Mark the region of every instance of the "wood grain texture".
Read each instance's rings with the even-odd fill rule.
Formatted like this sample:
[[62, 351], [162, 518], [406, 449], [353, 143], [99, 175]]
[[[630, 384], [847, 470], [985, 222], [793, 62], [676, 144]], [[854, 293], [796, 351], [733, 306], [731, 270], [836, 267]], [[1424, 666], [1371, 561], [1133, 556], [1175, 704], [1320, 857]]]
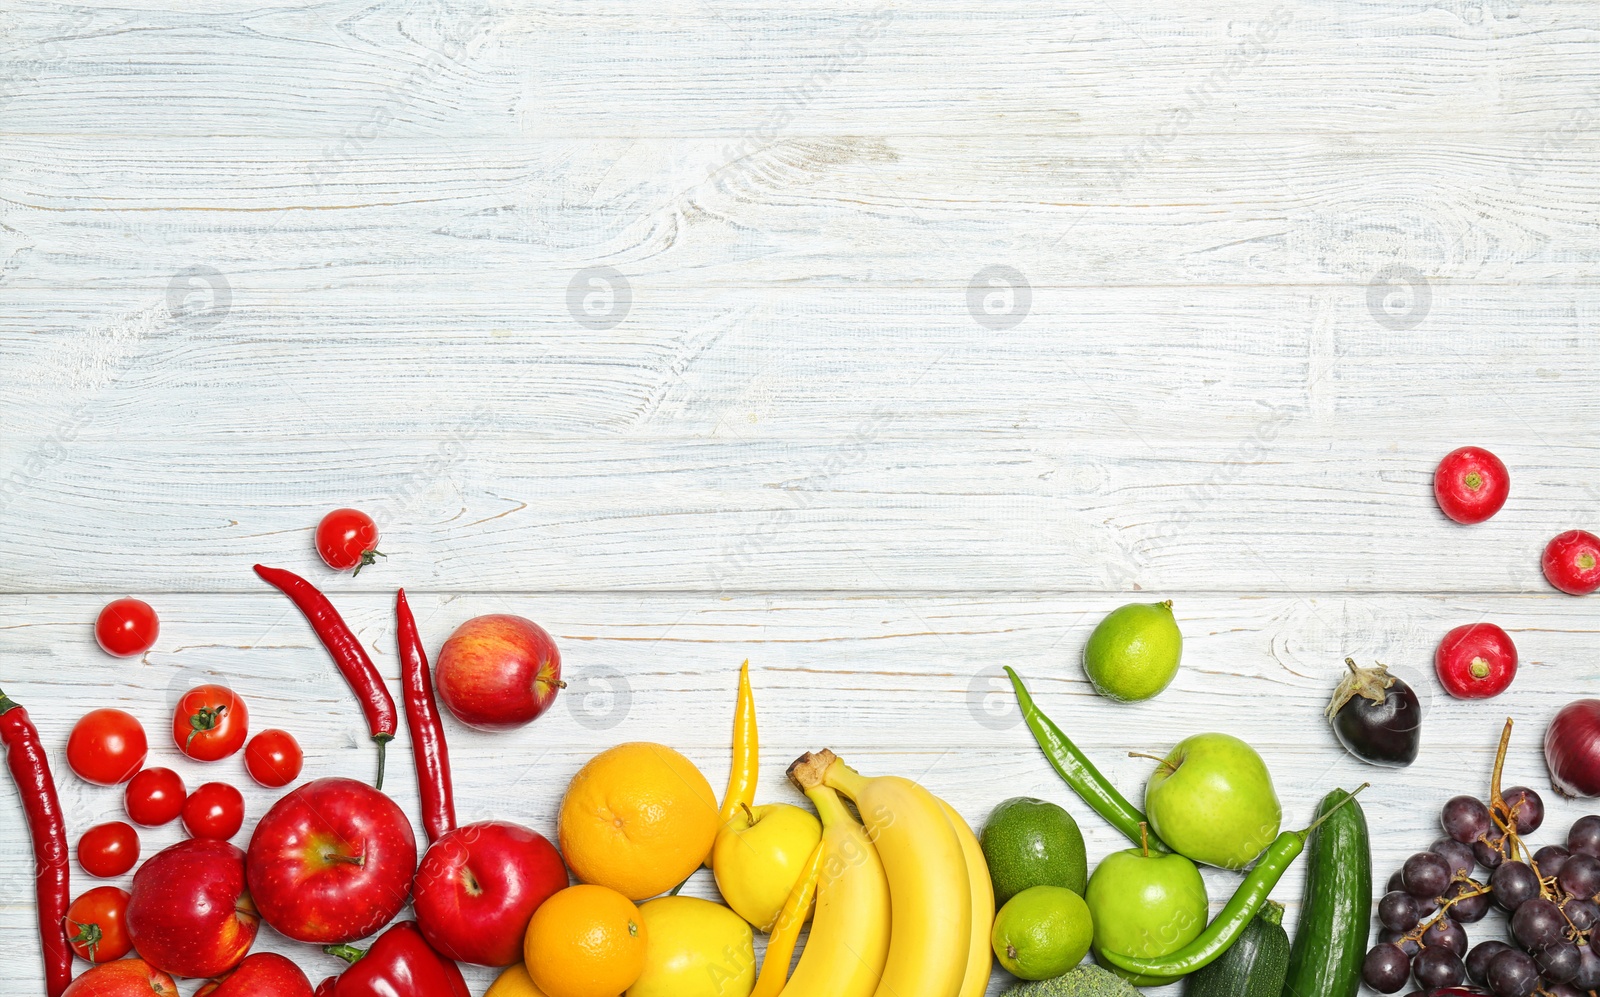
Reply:
[[[1278, 431], [1266, 410], [1262, 424], [1235, 444], [1054, 440], [1026, 432], [989, 439], [898, 439], [899, 419], [842, 441], [614, 440], [530, 442], [501, 432], [358, 443], [343, 435], [181, 436], [182, 446], [85, 430], [70, 443], [72, 458], [45, 463], [49, 441], [21, 450], [16, 460], [39, 462], [38, 475], [5, 495], [14, 526], [0, 537], [0, 585], [11, 591], [264, 591], [247, 566], [258, 558], [310, 574], [321, 570], [310, 535], [325, 510], [353, 502], [380, 515], [386, 552], [415, 566], [411, 582], [427, 590], [592, 591], [914, 590], [1362, 592], [1530, 592], [1556, 597], [1538, 571], [1544, 541], [1586, 519], [1600, 495], [1573, 471], [1594, 462], [1594, 448], [1524, 443], [1515, 449], [1513, 494], [1506, 511], [1486, 527], [1468, 530], [1446, 520], [1432, 504], [1430, 467], [1453, 438], [1336, 445]], [[364, 572], [350, 587], [371, 592], [392, 584], [383, 572]], [[114, 500], [139, 508], [139, 517], [105, 516], [100, 510]]]
[[[666, 741], [723, 781], [735, 666], [752, 659], [766, 747], [763, 798], [797, 800], [780, 772], [799, 751], [831, 745], [867, 769], [922, 777], [974, 822], [1014, 794], [1055, 798], [1080, 815], [1094, 859], [1122, 844], [1068, 795], [1007, 707], [997, 668], [1010, 663], [1122, 788], [1137, 797], [1148, 763], [1126, 757], [1210, 728], [1247, 736], [1269, 760], [1291, 824], [1303, 823], [1327, 787], [1367, 781], [1378, 877], [1436, 837], [1436, 807], [1455, 792], [1483, 792], [1503, 717], [1519, 719], [1510, 779], [1543, 788], [1541, 727], [1564, 701], [1599, 691], [1593, 602], [1555, 595], [1538, 575], [1538, 550], [1555, 531], [1600, 522], [1595, 264], [1600, 261], [1600, 63], [1591, 5], [1563, 0], [1054, 5], [1037, 2], [556, 2], [64, 3], [24, 0], [0, 12], [0, 687], [31, 708], [55, 754], [74, 834], [121, 811], [117, 794], [77, 782], [60, 759], [71, 723], [91, 705], [123, 705], [157, 732], [181, 690], [220, 679], [249, 697], [256, 723], [294, 730], [313, 774], [367, 774], [372, 756], [351, 698], [296, 613], [248, 571], [259, 559], [327, 582], [394, 686], [391, 587], [407, 584], [431, 650], [468, 616], [506, 610], [539, 619], [560, 639], [573, 687], [534, 728], [494, 738], [450, 726], [462, 813], [521, 820], [549, 834], [563, 785], [589, 755], [624, 738]], [[1319, 715], [1346, 655], [1386, 660], [1413, 678], [1429, 706], [1423, 759], [1400, 773], [1365, 768], [1337, 748]], [[1187, 640], [1184, 672], [1155, 703], [1119, 708], [1092, 696], [1076, 663], [1091, 625], [1115, 604], [1173, 597]], [[1485, 618], [1512, 631], [1525, 666], [1510, 694], [1487, 704], [1448, 700], [1429, 675], [1432, 649], [1449, 627]], [[1443, 521], [1429, 495], [1432, 465], [1464, 442], [1492, 446], [1512, 465], [1512, 498], [1500, 517], [1470, 530]], [[13, 790], [0, 791], [0, 948], [20, 955], [7, 985], [36, 991], [26, 839]], [[308, 533], [325, 510], [350, 503], [379, 516], [390, 560], [354, 579], [332, 579], [315, 564]], [[130, 592], [157, 603], [164, 636], [144, 660], [114, 663], [91, 646], [97, 607]], [[237, 761], [197, 766], [158, 748], [191, 782], [242, 776]], [[338, 966], [264, 931], [262, 946], [304, 959], [314, 979]], [[402, 733], [394, 796], [416, 812]], [[1550, 841], [1585, 807], [1551, 798]], [[1274, 895], [1297, 908], [1298, 869]], [[149, 851], [176, 840], [170, 827], [143, 835]], [[272, 796], [248, 790], [251, 825]], [[1211, 874], [1214, 907], [1233, 882]]]

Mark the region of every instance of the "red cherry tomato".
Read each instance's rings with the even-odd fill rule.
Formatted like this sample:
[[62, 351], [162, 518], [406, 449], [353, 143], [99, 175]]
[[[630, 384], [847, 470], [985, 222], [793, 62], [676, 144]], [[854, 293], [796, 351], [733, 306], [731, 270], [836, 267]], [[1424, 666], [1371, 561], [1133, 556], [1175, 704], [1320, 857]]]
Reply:
[[1558, 535], [1549, 542], [1542, 557], [1543, 572], [1552, 585], [1564, 593], [1575, 595], [1585, 595], [1600, 590], [1600, 538], [1584, 530], [1571, 530]]
[[182, 806], [183, 824], [192, 837], [226, 841], [237, 834], [242, 825], [244, 817], [244, 800], [239, 790], [224, 783], [214, 782], [201, 785], [188, 798]]
[[1493, 453], [1481, 448], [1468, 446], [1452, 451], [1441, 460], [1434, 477], [1434, 488], [1436, 499], [1442, 511], [1455, 522], [1469, 525], [1480, 523], [1490, 518], [1502, 508], [1509, 493], [1509, 474], [1504, 464]]
[[180, 699], [174, 715], [173, 736], [178, 749], [191, 758], [201, 761], [216, 761], [233, 754], [243, 746], [248, 733], [248, 711], [244, 702], [227, 687], [216, 685], [203, 685], [193, 688]]
[[1436, 650], [1435, 666], [1442, 685], [1453, 696], [1466, 699], [1488, 698], [1500, 694], [1509, 686], [1517, 674], [1518, 653], [1510, 637], [1501, 627], [1491, 623], [1475, 623], [1456, 627], [1445, 636]]
[[125, 791], [125, 807], [130, 818], [135, 823], [149, 828], [166, 824], [179, 816], [186, 796], [186, 788], [180, 776], [173, 770], [166, 768], [149, 768], [140, 772], [129, 782]]
[[125, 822], [118, 821], [98, 825], [89, 829], [80, 839], [78, 847], [79, 864], [93, 876], [100, 878], [112, 878], [126, 873], [136, 865], [140, 854], [140, 843], [136, 830]]
[[303, 753], [292, 735], [280, 729], [268, 729], [257, 734], [249, 742], [245, 751], [245, 763], [250, 776], [260, 785], [270, 788], [282, 787], [294, 781], [300, 774], [303, 764]]
[[125, 913], [131, 894], [115, 886], [101, 886], [89, 890], [73, 901], [68, 910], [65, 928], [70, 946], [79, 957], [94, 964], [116, 961], [132, 951], [132, 944], [125, 927]]
[[356, 509], [342, 508], [328, 513], [321, 521], [316, 529], [315, 540], [319, 554], [331, 568], [341, 571], [354, 568], [357, 575], [361, 568], [373, 564], [376, 556], [386, 556], [375, 549], [379, 539], [377, 526], [370, 516]]
[[112, 786], [131, 780], [143, 766], [148, 750], [146, 734], [138, 720], [124, 711], [113, 709], [97, 709], [87, 714], [76, 723], [69, 737], [67, 753], [69, 766], [81, 778], [96, 785]]
[[154, 645], [159, 633], [159, 620], [153, 608], [147, 602], [131, 598], [121, 598], [108, 603], [98, 615], [95, 625], [95, 640], [106, 653], [120, 657], [137, 656], [147, 651]]

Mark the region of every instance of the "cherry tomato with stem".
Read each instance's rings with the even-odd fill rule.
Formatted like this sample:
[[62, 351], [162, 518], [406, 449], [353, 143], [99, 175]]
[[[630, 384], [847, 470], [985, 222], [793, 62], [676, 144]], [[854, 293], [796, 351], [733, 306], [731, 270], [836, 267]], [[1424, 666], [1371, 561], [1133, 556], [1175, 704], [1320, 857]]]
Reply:
[[356, 509], [342, 508], [328, 513], [320, 522], [315, 532], [316, 547], [323, 560], [332, 568], [339, 571], [354, 569], [353, 574], [358, 574], [362, 567], [373, 564], [376, 557], [387, 556], [376, 550], [379, 537], [377, 526], [370, 516]]
[[1549, 541], [1542, 557], [1542, 567], [1547, 580], [1560, 591], [1574, 595], [1585, 595], [1600, 590], [1600, 538], [1589, 532], [1575, 529], [1560, 534]]
[[292, 734], [280, 729], [267, 729], [250, 739], [245, 751], [245, 762], [248, 773], [259, 784], [268, 788], [278, 788], [293, 782], [299, 775], [303, 766], [303, 753]]
[[199, 761], [216, 761], [234, 754], [243, 746], [248, 734], [248, 710], [243, 700], [227, 687], [218, 685], [201, 685], [190, 690], [179, 701], [174, 715], [173, 734], [175, 744], [185, 755]]
[[159, 620], [155, 611], [147, 602], [133, 598], [121, 598], [107, 604], [99, 613], [94, 627], [97, 644], [107, 653], [119, 657], [131, 657], [145, 653], [153, 646], [159, 636]]
[[112, 786], [131, 780], [141, 769], [148, 753], [148, 743], [144, 729], [137, 719], [124, 711], [106, 708], [94, 710], [82, 717], [75, 725], [69, 737], [67, 753], [69, 766], [81, 778], [95, 785]]
[[1459, 448], [1446, 455], [1438, 465], [1434, 478], [1435, 497], [1441, 510], [1454, 522], [1469, 525], [1485, 522], [1502, 508], [1509, 494], [1509, 474], [1503, 462], [1494, 454], [1483, 448], [1469, 446]]
[[112, 885], [92, 888], [74, 900], [68, 909], [65, 928], [69, 944], [79, 957], [94, 965], [121, 959], [133, 950], [125, 925], [125, 915], [130, 896], [128, 892]]
[[243, 823], [245, 807], [243, 797], [238, 789], [220, 782], [202, 784], [186, 800], [182, 809], [183, 824], [192, 837], [225, 841], [237, 834]]
[[127, 873], [137, 864], [140, 853], [140, 843], [136, 830], [126, 822], [116, 821], [95, 826], [86, 831], [79, 841], [77, 854], [80, 865], [93, 876], [100, 878], [112, 878]]
[[124, 796], [125, 807], [129, 817], [135, 824], [147, 827], [164, 825], [177, 818], [181, 812], [187, 793], [186, 788], [180, 776], [170, 768], [157, 768], [143, 769], [128, 783]]
[[1518, 652], [1510, 636], [1500, 627], [1491, 623], [1464, 624], [1451, 630], [1443, 639], [1436, 650], [1435, 661], [1436, 672], [1446, 691], [1457, 698], [1472, 699], [1493, 697], [1506, 690], [1516, 677], [1518, 666]]

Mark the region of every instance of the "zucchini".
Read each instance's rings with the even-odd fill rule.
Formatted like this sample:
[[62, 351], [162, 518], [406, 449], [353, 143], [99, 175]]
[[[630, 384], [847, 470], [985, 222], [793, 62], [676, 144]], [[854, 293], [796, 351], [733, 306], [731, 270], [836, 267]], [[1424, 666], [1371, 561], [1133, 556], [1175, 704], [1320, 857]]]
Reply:
[[1370, 841], [1366, 821], [1360, 803], [1343, 790], [1335, 790], [1323, 799], [1317, 815], [1328, 817], [1311, 835], [1306, 851], [1306, 882], [1301, 914], [1292, 947], [1282, 997], [1355, 997], [1360, 986], [1360, 976], [1370, 929], [1372, 894]]
[[1184, 992], [1186, 997], [1279, 997], [1286, 977], [1290, 948], [1289, 939], [1281, 924], [1284, 907], [1268, 899], [1228, 950], [1215, 961], [1187, 978]]

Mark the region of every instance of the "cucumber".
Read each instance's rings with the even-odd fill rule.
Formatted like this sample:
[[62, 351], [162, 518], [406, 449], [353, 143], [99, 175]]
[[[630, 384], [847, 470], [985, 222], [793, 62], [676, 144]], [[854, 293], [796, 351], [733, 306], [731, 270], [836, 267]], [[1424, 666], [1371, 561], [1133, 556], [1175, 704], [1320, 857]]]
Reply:
[[1284, 907], [1269, 899], [1228, 950], [1215, 961], [1187, 978], [1184, 991], [1185, 997], [1279, 997], [1286, 977], [1291, 942], [1281, 924]]
[[1312, 833], [1306, 848], [1306, 882], [1301, 914], [1291, 951], [1287, 976], [1281, 992], [1282, 997], [1355, 997], [1360, 986], [1360, 975], [1369, 936], [1372, 903], [1371, 852], [1366, 819], [1358, 801], [1342, 790], [1335, 790], [1322, 800], [1317, 816], [1328, 818]]

